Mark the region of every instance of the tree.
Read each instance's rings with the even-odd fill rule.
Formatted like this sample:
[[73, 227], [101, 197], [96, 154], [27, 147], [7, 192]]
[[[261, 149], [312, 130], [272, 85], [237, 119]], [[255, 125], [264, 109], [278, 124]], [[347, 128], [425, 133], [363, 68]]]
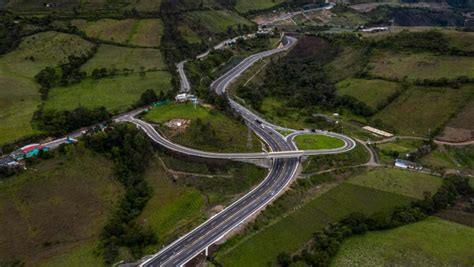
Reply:
[[289, 254], [285, 252], [282, 252], [278, 254], [277, 259], [278, 264], [283, 267], [286, 267], [290, 265], [292, 261], [290, 256]]
[[[138, 101], [137, 106], [144, 106], [150, 104], [159, 100], [159, 97], [158, 97], [153, 89], [149, 89], [147, 90], [141, 94], [140, 100]], [[163, 97], [163, 93], [161, 90], [160, 95], [160, 97]]]

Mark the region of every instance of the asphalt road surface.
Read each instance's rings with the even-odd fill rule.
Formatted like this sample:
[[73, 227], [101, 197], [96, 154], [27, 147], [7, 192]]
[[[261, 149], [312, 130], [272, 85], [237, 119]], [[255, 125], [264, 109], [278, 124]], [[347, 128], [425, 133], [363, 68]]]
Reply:
[[[342, 153], [350, 150], [356, 145], [353, 140], [345, 136], [334, 133], [318, 132], [318, 134], [326, 134], [342, 139], [345, 143], [344, 147], [330, 150], [298, 151], [293, 141], [293, 137], [304, 132], [288, 129], [294, 132], [289, 138], [285, 138], [277, 131], [280, 127], [267, 122], [241, 105], [234, 101], [230, 101], [231, 106], [243, 117], [247, 124], [269, 147], [271, 151], [267, 153], [216, 153], [199, 151], [175, 144], [164, 138], [149, 124], [135, 118], [131, 114], [116, 119], [120, 121], [126, 121], [134, 123], [144, 130], [150, 138], [169, 149], [183, 153], [200, 157], [229, 158], [235, 159], [240, 158], [250, 159], [260, 157], [273, 157], [272, 166], [268, 175], [260, 184], [244, 196], [187, 234], [172, 243], [155, 254], [146, 258], [139, 266], [179, 266], [183, 265], [202, 252], [208, 247], [222, 238], [236, 227], [244, 222], [251, 216], [263, 208], [288, 186], [294, 177], [299, 165], [299, 158], [306, 153], [323, 154]], [[212, 83], [211, 88], [219, 94], [223, 94], [230, 83], [253, 64], [264, 57], [287, 50], [297, 41], [293, 37], [284, 37], [282, 47], [253, 55], [245, 59], [239, 64]], [[288, 158], [278, 158], [278, 154]]]

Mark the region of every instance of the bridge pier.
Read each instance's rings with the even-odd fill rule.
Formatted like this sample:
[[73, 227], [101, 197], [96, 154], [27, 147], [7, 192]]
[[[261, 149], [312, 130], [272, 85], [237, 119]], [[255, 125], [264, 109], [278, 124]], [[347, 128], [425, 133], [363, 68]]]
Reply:
[[208, 247], [206, 247], [205, 250], [205, 255], [207, 258], [208, 254]]

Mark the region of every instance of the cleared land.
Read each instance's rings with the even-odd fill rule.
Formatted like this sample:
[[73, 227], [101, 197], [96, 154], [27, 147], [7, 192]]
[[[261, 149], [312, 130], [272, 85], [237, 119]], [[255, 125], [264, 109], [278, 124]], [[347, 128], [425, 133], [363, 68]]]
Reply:
[[339, 95], [347, 95], [352, 96], [368, 105], [369, 106], [375, 109], [386, 100], [400, 89], [400, 87], [397, 83], [380, 80], [374, 80], [354, 79], [350, 78], [342, 81], [337, 84], [337, 91]]
[[246, 12], [251, 10], [255, 10], [271, 8], [272, 7], [285, 1], [281, 0], [237, 0], [235, 6], [236, 10], [240, 12]]
[[100, 45], [98, 50], [94, 57], [81, 67], [81, 71], [85, 71], [89, 74], [95, 69], [105, 68], [109, 70], [117, 69], [119, 73], [124, 71], [124, 69], [132, 69], [136, 72], [140, 71], [141, 66], [146, 70], [166, 70], [166, 66], [162, 57], [161, 51], [157, 49], [147, 48], [131, 48], [108, 45]]
[[341, 147], [345, 144], [342, 140], [333, 137], [322, 135], [312, 135], [309, 134], [305, 135], [299, 135], [294, 138], [294, 140], [299, 150], [307, 150], [328, 149], [333, 149]]
[[0, 229], [0, 262], [18, 260], [24, 261], [28, 265], [46, 265], [57, 260], [68, 266], [100, 265], [103, 260], [99, 257], [95, 257], [91, 249], [86, 253], [83, 248], [95, 246], [99, 234], [107, 218], [115, 208], [122, 193], [122, 189], [119, 183], [115, 181], [112, 175], [112, 163], [100, 156], [85, 151], [81, 153], [76, 153], [69, 158], [56, 158], [44, 161], [31, 167], [26, 172], [3, 181], [0, 185]]
[[254, 24], [235, 13], [230, 12], [221, 10], [209, 10], [207, 11], [194, 11], [186, 13], [185, 18], [186, 16], [187, 25], [199, 25], [199, 27], [210, 33], [215, 34], [219, 34], [227, 32], [228, 27], [232, 27], [235, 31], [238, 24], [251, 26]]
[[[253, 134], [250, 135], [251, 139], [248, 143], [249, 131], [244, 125], [212, 108], [198, 105], [195, 109], [193, 104], [187, 103], [185, 104], [168, 104], [151, 110], [145, 117], [148, 120], [160, 124], [160, 128], [168, 138], [183, 145], [209, 151], [225, 152], [248, 151], [261, 151], [261, 144], [258, 138]], [[173, 119], [181, 119], [190, 120], [190, 125], [187, 127], [178, 127], [173, 129], [163, 124]]]
[[430, 130], [433, 131], [439, 127], [441, 127], [457, 112], [461, 109], [472, 96], [474, 92], [471, 86], [466, 86], [461, 89], [440, 88], [415, 87], [406, 91], [393, 102], [380, 112], [373, 117], [374, 120], [380, 120], [384, 125], [389, 126], [389, 131], [393, 130], [400, 134], [404, 135], [427, 136]]
[[473, 139], [474, 137], [474, 98], [466, 105], [464, 109], [448, 122], [445, 128], [441, 134], [438, 139], [450, 141], [455, 142], [460, 142]]
[[349, 183], [355, 184], [375, 189], [394, 193], [413, 198], [422, 199], [424, 198], [423, 192], [429, 192], [434, 193], [438, 189], [442, 182], [441, 178], [421, 173], [397, 169], [374, 169], [362, 175], [353, 178], [349, 180]]
[[455, 78], [461, 76], [474, 77], [474, 61], [471, 57], [448, 56], [438, 56], [428, 53], [410, 54], [404, 53], [384, 52], [375, 57], [370, 64], [371, 68], [372, 68], [370, 72], [373, 75], [388, 78], [404, 79], [405, 75], [408, 79], [438, 79], [443, 77], [448, 78]]
[[90, 51], [94, 45], [76, 36], [52, 31], [32, 35], [24, 38], [16, 50], [0, 57], [0, 144], [2, 144], [23, 137], [37, 133], [31, 126], [30, 123], [32, 116], [40, 102], [38, 87], [34, 80], [34, 76], [46, 66], [54, 66], [66, 60], [67, 56], [72, 55], [80, 55]]
[[87, 108], [93, 108], [102, 106], [106, 107], [109, 111], [116, 112], [123, 111], [139, 100], [141, 94], [148, 89], [154, 89], [157, 94], [161, 91], [166, 92], [171, 88], [170, 82], [171, 78], [169, 72], [156, 71], [152, 72], [147, 72], [145, 77], [143, 78], [136, 74], [125, 76], [115, 76], [98, 80], [90, 79], [85, 79], [80, 83], [64, 88], [60, 87], [51, 89], [48, 100], [45, 105], [45, 109], [70, 110], [75, 108], [81, 105]]
[[430, 217], [420, 222], [385, 231], [369, 232], [364, 235], [352, 237], [344, 241], [338, 253], [332, 263], [332, 266], [384, 266], [388, 265], [409, 266], [471, 266], [474, 260], [474, 255], [472, 249], [474, 242], [474, 229], [469, 227], [439, 219], [434, 217]]
[[102, 40], [124, 44], [148, 47], [159, 47], [160, 45], [164, 27], [160, 19], [144, 19], [140, 20], [134, 19], [117, 20], [113, 19], [100, 19], [96, 21], [74, 20], [71, 23], [88, 36]]
[[409, 203], [410, 198], [405, 197], [395, 194], [347, 183], [343, 183], [305, 205], [289, 215], [277, 221], [273, 224], [248, 237], [243, 239], [234, 246], [221, 252], [216, 259], [225, 266], [265, 266], [270, 262], [275, 262], [277, 255], [281, 252], [294, 252], [303, 246], [311, 237], [313, 233], [321, 229], [328, 223], [333, 222], [352, 212], [358, 211], [370, 214], [377, 212], [387, 212], [398, 206]]

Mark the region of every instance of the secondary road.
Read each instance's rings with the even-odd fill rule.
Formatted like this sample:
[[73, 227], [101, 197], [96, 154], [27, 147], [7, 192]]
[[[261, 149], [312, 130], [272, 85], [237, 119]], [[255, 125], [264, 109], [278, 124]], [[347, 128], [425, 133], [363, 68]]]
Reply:
[[[175, 144], [164, 138], [149, 124], [133, 117], [134, 113], [116, 119], [120, 121], [127, 121], [135, 124], [145, 131], [148, 136], [158, 143], [170, 149], [183, 153], [200, 157], [227, 158], [253, 158], [257, 156], [273, 157], [272, 167], [266, 178], [250, 192], [201, 225], [155, 254], [143, 261], [139, 266], [182, 266], [235, 228], [264, 207], [281, 193], [293, 179], [299, 166], [299, 158], [307, 151], [298, 151], [291, 138], [287, 139], [277, 131], [278, 127], [265, 121], [257, 115], [234, 101], [230, 101], [230, 105], [243, 117], [247, 124], [269, 147], [271, 151], [267, 153], [216, 153], [199, 151]], [[219, 94], [223, 95], [229, 84], [254, 63], [264, 57], [289, 49], [297, 40], [291, 37], [283, 37], [283, 46], [278, 48], [253, 55], [247, 58], [211, 84], [211, 88]], [[342, 139], [345, 143], [344, 147], [336, 149], [311, 151], [311, 153], [318, 154], [340, 153], [348, 151], [355, 147], [355, 142], [350, 138], [334, 133], [319, 132]], [[278, 153], [288, 158], [277, 158]], [[302, 134], [298, 132], [293, 135]]]

